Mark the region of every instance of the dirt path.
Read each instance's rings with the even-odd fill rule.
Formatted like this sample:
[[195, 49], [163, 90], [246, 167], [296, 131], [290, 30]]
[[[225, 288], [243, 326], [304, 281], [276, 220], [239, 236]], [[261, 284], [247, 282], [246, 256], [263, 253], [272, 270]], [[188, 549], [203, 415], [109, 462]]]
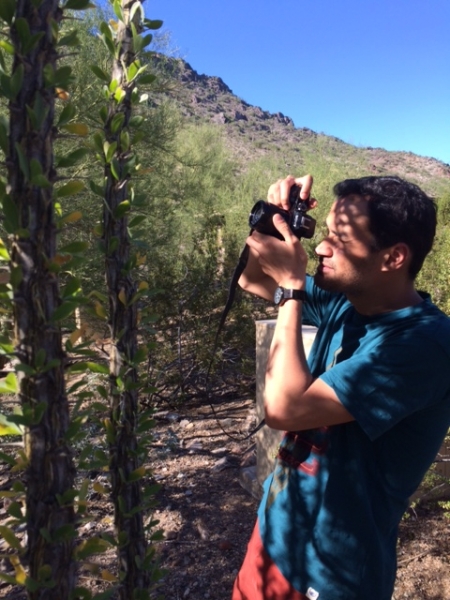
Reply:
[[[224, 431], [241, 438], [254, 424], [252, 400], [228, 400], [214, 407], [219, 423], [208, 406], [192, 406], [187, 409], [161, 409], [156, 416], [157, 424], [148, 463], [152, 467], [154, 479], [161, 484], [155, 516], [164, 532], [164, 540], [158, 543], [157, 549], [162, 565], [168, 572], [161, 586], [161, 596], [167, 600], [228, 600], [235, 576], [241, 564], [254, 522], [258, 503], [239, 483], [240, 469], [254, 461], [253, 440], [238, 441], [227, 436]], [[399, 568], [394, 600], [450, 600], [450, 506], [431, 502], [409, 512], [401, 524], [398, 551]], [[96, 520], [81, 527], [80, 534], [88, 536], [111, 530], [112, 524], [111, 508], [106, 496], [93, 493], [90, 497], [90, 508]], [[25, 594], [0, 582], [0, 597], [9, 600], [24, 600]], [[114, 571], [115, 558], [112, 552], [99, 558], [102, 567]], [[89, 586], [93, 592], [102, 589], [89, 574], [81, 574], [81, 584]], [[90, 476], [92, 483], [107, 484], [107, 476], [93, 472]], [[0, 470], [0, 487], [7, 484], [7, 469]], [[6, 559], [0, 559], [1, 568], [11, 574], [11, 567]], [[5, 500], [0, 499], [0, 521], [5, 519]], [[0, 554], [6, 552], [0, 539]]]
[[[236, 572], [240, 566], [254, 522], [258, 503], [239, 484], [240, 467], [249, 463], [253, 454], [251, 441], [238, 443], [224, 435], [222, 428], [235, 435], [237, 431], [247, 431], [252, 425], [252, 402], [229, 402], [216, 410], [221, 418], [222, 429], [212, 416], [210, 407], [195, 408], [185, 412], [163, 414], [156, 432], [160, 449], [156, 449], [155, 474], [163, 484], [158, 515], [165, 531], [167, 541], [161, 543], [161, 556], [163, 563], [171, 572], [165, 579], [163, 590], [166, 600], [201, 600], [205, 599], [228, 600]], [[450, 600], [450, 502], [447, 509], [433, 502], [410, 511], [401, 524], [398, 552], [398, 577], [393, 600]]]

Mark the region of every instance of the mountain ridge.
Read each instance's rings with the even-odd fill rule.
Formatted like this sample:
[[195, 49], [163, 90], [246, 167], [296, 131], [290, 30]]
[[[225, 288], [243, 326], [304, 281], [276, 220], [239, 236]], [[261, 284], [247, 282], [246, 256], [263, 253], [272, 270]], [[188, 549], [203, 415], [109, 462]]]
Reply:
[[345, 164], [358, 174], [395, 174], [425, 186], [434, 193], [450, 189], [450, 165], [431, 157], [426, 157], [403, 151], [389, 151], [382, 148], [354, 146], [336, 137], [316, 132], [306, 127], [295, 127], [293, 119], [280, 112], [272, 113], [239, 98], [220, 77], [200, 74], [187, 62], [180, 58], [170, 58], [156, 55], [156, 64], [172, 81], [171, 90], [166, 94], [176, 102], [184, 117], [195, 122], [213, 123], [222, 129], [230, 147], [244, 163], [262, 155], [282, 153], [287, 167], [294, 165], [302, 166], [301, 154], [320, 154], [323, 159], [331, 164]]

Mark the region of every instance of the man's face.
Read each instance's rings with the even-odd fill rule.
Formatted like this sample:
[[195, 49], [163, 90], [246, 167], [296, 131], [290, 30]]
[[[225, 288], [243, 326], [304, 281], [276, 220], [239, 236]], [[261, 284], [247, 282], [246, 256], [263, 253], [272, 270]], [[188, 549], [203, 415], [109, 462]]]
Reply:
[[318, 286], [329, 291], [341, 292], [347, 295], [356, 297], [364, 293], [376, 283], [376, 277], [380, 274], [381, 258], [381, 252], [375, 250], [375, 239], [369, 230], [368, 201], [356, 194], [336, 199], [326, 220], [328, 234], [315, 250], [320, 260], [315, 276], [315, 281]]

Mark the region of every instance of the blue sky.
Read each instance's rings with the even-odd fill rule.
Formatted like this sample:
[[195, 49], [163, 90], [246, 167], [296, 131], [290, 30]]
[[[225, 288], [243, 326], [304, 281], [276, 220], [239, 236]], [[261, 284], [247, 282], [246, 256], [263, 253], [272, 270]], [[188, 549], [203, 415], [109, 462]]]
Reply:
[[146, 17], [164, 20], [163, 32], [170, 32], [170, 47], [173, 54], [185, 59], [198, 73], [221, 77], [238, 97], [271, 112], [281, 112], [293, 119], [296, 127], [305, 127], [337, 137], [354, 145], [408, 151], [450, 163], [450, 0], [149, 0], [145, 5]]

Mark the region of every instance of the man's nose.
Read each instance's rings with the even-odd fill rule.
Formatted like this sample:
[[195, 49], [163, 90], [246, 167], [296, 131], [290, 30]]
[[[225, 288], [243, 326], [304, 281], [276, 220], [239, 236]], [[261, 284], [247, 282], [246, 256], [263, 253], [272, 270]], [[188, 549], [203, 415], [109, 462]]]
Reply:
[[325, 239], [324, 238], [318, 245], [315, 249], [315, 253], [319, 256], [331, 256], [332, 254], [332, 249], [330, 243]]

